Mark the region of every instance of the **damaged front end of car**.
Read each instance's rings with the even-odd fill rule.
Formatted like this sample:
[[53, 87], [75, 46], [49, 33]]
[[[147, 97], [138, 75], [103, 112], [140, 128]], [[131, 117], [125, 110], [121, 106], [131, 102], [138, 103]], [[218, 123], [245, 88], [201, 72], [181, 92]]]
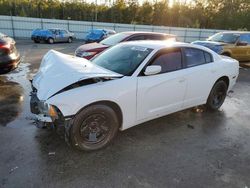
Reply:
[[[60, 126], [66, 126], [70, 124], [70, 122], [73, 118], [73, 116], [63, 116], [62, 112], [59, 109], [59, 108], [54, 105], [47, 103], [46, 100], [40, 100], [37, 96], [37, 90], [32, 84], [32, 80], [31, 83], [32, 90], [30, 93], [30, 107], [31, 113], [35, 114], [36, 118], [36, 126], [39, 128], [57, 128]], [[60, 90], [51, 96], [50, 98], [54, 97], [54, 96], [67, 91], [80, 87], [101, 82], [111, 81], [112, 80], [117, 79], [117, 77], [94, 77], [96, 78], [91, 78], [83, 80], [81, 80], [66, 87]]]
[[45, 101], [39, 100], [37, 96], [37, 92], [35, 88], [33, 87], [32, 86], [32, 91], [30, 94], [30, 107], [31, 113], [35, 114], [36, 117], [35, 120], [36, 125], [38, 128], [53, 127], [55, 126], [55, 122], [58, 121], [63, 122], [64, 120], [64, 118], [62, 114], [59, 109], [55, 106], [49, 104]]
[[[63, 111], [60, 103], [64, 104], [64, 101], [54, 104], [52, 101], [62, 94], [69, 91], [77, 88], [108, 81], [123, 77], [123, 75], [116, 73], [95, 65], [87, 60], [68, 55], [52, 50], [50, 50], [43, 58], [42, 62], [40, 66], [39, 70], [31, 82], [32, 90], [30, 94], [30, 109], [33, 114], [35, 114], [37, 127], [43, 128], [45, 127], [56, 128], [61, 127], [66, 128], [70, 123], [74, 117], [74, 113], [62, 113]], [[70, 103], [67, 107], [70, 108]]]

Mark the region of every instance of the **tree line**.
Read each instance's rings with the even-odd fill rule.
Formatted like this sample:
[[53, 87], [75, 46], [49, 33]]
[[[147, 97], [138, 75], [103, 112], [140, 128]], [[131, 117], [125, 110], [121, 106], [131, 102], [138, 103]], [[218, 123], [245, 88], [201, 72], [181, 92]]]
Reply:
[[193, 0], [189, 1], [185, 0], [175, 0], [171, 3], [167, 0], [146, 0], [140, 3], [136, 0], [107, 0], [103, 3], [94, 3], [90, 3], [86, 0], [0, 0], [0, 15], [6, 15], [44, 18], [67, 19], [86, 21], [111, 22], [116, 23], [138, 24], [183, 27], [205, 28], [218, 29], [233, 29], [250, 30], [250, 0]]

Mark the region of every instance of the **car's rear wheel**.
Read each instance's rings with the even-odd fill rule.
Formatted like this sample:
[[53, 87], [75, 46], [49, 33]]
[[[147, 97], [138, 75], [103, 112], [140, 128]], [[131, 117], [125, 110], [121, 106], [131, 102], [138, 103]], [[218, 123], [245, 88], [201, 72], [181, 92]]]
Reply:
[[53, 44], [54, 43], [54, 39], [53, 38], [49, 38], [48, 41], [49, 44]]
[[99, 149], [104, 147], [109, 144], [111, 140], [115, 137], [119, 127], [119, 122], [115, 112], [113, 109], [105, 105], [100, 104], [96, 104], [86, 108], [76, 115], [73, 124], [69, 130], [69, 140], [72, 146], [80, 150], [90, 151]]
[[34, 39], [35, 44], [36, 43], [40, 43], [40, 40], [36, 39]]
[[220, 108], [224, 101], [226, 97], [227, 91], [228, 86], [227, 85], [224, 80], [218, 80], [214, 85], [211, 91], [207, 100], [207, 101], [206, 105], [208, 109], [213, 110], [218, 110]]
[[68, 39], [68, 43], [72, 43], [73, 40], [72, 37], [69, 37]]

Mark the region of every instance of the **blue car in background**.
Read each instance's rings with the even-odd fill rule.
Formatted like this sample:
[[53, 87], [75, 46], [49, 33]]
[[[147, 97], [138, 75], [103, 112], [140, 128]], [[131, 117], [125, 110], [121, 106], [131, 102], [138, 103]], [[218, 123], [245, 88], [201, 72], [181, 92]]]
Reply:
[[104, 39], [110, 36], [111, 35], [116, 34], [116, 32], [112, 30], [100, 29], [93, 29], [89, 31], [85, 38], [85, 42], [88, 43], [95, 42], [99, 42]]
[[36, 29], [32, 31], [31, 38], [35, 43], [39, 43], [42, 41], [50, 43], [48, 44], [52, 44], [55, 42], [66, 42], [71, 43], [75, 38], [74, 33], [67, 31], [69, 30], [64, 29], [60, 29], [56, 28], [57, 29]]

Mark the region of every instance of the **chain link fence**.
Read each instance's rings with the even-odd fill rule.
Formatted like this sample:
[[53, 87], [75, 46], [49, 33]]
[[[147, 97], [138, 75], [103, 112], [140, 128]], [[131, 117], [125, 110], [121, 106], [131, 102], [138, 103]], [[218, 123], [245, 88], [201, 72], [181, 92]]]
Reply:
[[115, 30], [116, 32], [131, 31], [142, 31], [159, 32], [172, 34], [177, 35], [179, 41], [187, 42], [191, 42], [197, 40], [203, 40], [212, 35], [218, 32], [223, 31], [221, 30], [204, 29], [188, 28], [175, 27], [157, 26], [143, 25], [121, 24], [114, 23], [94, 22], [79, 21], [67, 20], [47, 19], [33, 18], [28, 17], [6, 16], [0, 16], [0, 32], [4, 33], [15, 38], [30, 38], [32, 30], [39, 28], [43, 29], [54, 28], [63, 28], [75, 33], [77, 39], [84, 39], [85, 36], [90, 29], [99, 28]]

